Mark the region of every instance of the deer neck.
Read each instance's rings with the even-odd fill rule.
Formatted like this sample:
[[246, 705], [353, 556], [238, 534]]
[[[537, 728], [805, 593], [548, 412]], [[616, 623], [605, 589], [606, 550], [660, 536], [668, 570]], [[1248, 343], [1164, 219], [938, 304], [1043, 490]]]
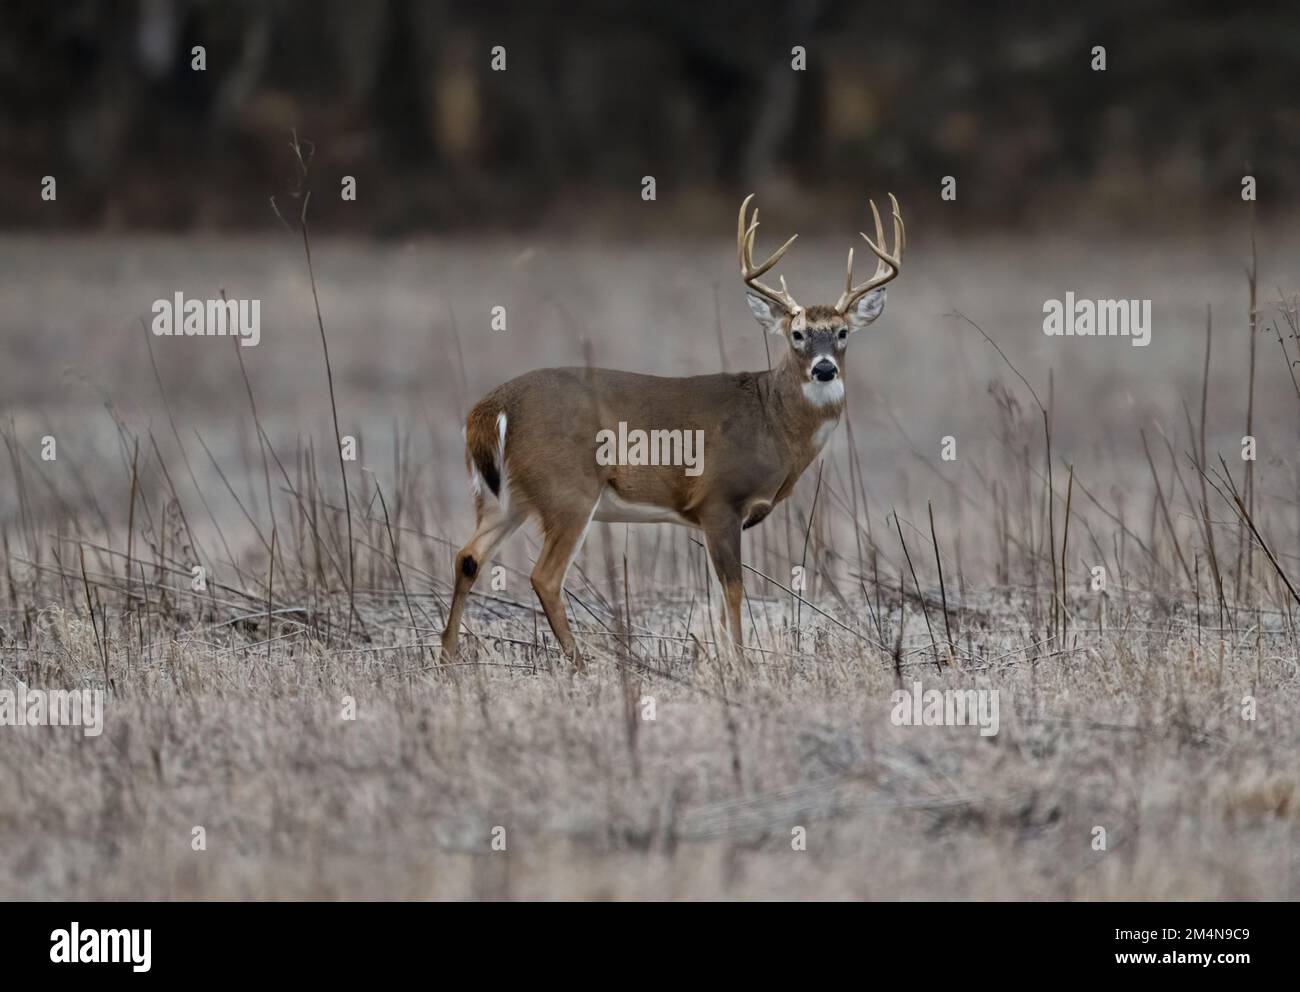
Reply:
[[803, 360], [788, 352], [784, 359], [770, 374], [769, 402], [775, 423], [786, 436], [792, 448], [796, 450], [808, 449], [810, 459], [822, 447], [842, 415], [844, 407], [844, 382], [842, 376], [827, 384], [809, 382], [803, 372]]

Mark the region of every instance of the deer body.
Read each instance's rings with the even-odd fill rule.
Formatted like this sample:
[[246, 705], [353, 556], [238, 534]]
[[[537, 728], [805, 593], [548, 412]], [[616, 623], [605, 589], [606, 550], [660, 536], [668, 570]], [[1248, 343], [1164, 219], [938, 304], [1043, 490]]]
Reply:
[[[785, 335], [792, 345], [773, 369], [761, 372], [668, 378], [603, 369], [561, 368], [533, 371], [494, 388], [471, 409], [466, 422], [466, 459], [477, 519], [476, 533], [456, 555], [453, 600], [441, 642], [445, 657], [455, 657], [465, 601], [481, 568], [505, 539], [531, 516], [540, 521], [544, 544], [530, 579], [562, 650], [582, 667], [561, 599], [564, 577], [592, 521], [621, 523], [670, 522], [700, 529], [724, 593], [727, 633], [738, 648], [741, 644], [740, 608], [742, 598], [741, 531], [760, 522], [786, 496], [835, 430], [845, 405], [841, 360], [849, 333], [874, 320], [883, 308], [884, 291], [878, 282], [857, 288], [846, 305], [800, 308], [785, 291], [774, 292], [756, 280], [789, 247], [790, 241], [760, 268], [749, 259], [757, 220], [745, 229], [745, 200], [738, 235], [742, 272], [751, 288], [750, 308], [769, 331]], [[673, 432], [701, 440], [698, 470], [678, 464], [612, 463], [600, 456], [601, 439], [616, 429]], [[901, 227], [896, 226], [896, 253], [901, 253]]]
[[[698, 527], [701, 510], [717, 502], [732, 505], [745, 517], [754, 503], [784, 498], [797, 479], [829, 435], [823, 428], [838, 421], [843, 403], [816, 407], [805, 398], [789, 367], [774, 371], [667, 378], [601, 369], [571, 368], [539, 370], [519, 377], [489, 392], [470, 415], [469, 421], [489, 428], [485, 440], [494, 445], [498, 414], [507, 415], [503, 474], [511, 494], [538, 508], [547, 505], [546, 488], [554, 477], [598, 501], [593, 519], [602, 522], [642, 522], [643, 516], [664, 516]], [[677, 465], [600, 465], [597, 458], [598, 434], [621, 421], [634, 429], [659, 428], [703, 432], [701, 473], [693, 477]]]

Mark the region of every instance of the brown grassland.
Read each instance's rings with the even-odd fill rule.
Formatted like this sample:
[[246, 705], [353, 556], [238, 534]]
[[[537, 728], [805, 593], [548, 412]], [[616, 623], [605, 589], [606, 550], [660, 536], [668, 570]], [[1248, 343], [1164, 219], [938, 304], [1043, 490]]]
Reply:
[[[108, 689], [103, 736], [68, 728], [0, 727], [0, 898], [39, 899], [843, 899], [1293, 899], [1300, 896], [1300, 373], [1294, 305], [1296, 228], [1262, 226], [1252, 269], [1250, 227], [1207, 225], [1182, 237], [943, 236], [909, 230], [909, 257], [880, 322], [850, 342], [847, 419], [787, 503], [745, 536], [747, 653], [737, 662], [717, 652], [718, 591], [692, 533], [669, 525], [594, 526], [565, 589], [589, 671], [576, 677], [561, 660], [526, 578], [538, 538], [526, 527], [499, 556], [504, 583], [478, 582], [458, 663], [435, 659], [455, 549], [472, 528], [459, 431], [465, 410], [486, 388], [533, 367], [587, 363], [666, 375], [765, 367], [769, 347], [744, 308], [731, 240], [463, 239], [374, 244], [315, 237], [311, 246], [329, 369], [301, 242], [282, 232], [258, 239], [10, 236], [0, 239], [1, 457], [0, 687]], [[148, 335], [149, 304], [176, 293], [262, 300], [262, 343]], [[918, 680], [927, 688], [1000, 689], [1000, 732], [892, 725], [890, 693]], [[1152, 298], [1153, 340], [1047, 338], [1040, 329], [1044, 299]], [[839, 238], [803, 238], [783, 269], [805, 303], [837, 293], [851, 222]], [[336, 455], [336, 432], [359, 440], [355, 462]], [[507, 307], [507, 330], [489, 331], [489, 309]], [[1257, 438], [1257, 461], [1241, 458], [1245, 434]], [[193, 565], [206, 570], [206, 590], [191, 590]]]

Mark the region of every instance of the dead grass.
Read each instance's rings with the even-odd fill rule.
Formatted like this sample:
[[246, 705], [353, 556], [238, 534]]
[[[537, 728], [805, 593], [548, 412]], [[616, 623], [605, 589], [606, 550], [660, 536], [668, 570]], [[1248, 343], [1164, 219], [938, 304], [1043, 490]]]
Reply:
[[[505, 589], [478, 584], [463, 664], [437, 669], [431, 651], [446, 603], [451, 553], [469, 531], [456, 415], [481, 388], [536, 365], [581, 362], [584, 336], [599, 363], [670, 374], [717, 368], [719, 347], [708, 275], [731, 281], [729, 253], [717, 244], [604, 248], [479, 244], [312, 248], [337, 391], [338, 433], [358, 436], [362, 460], [349, 468], [350, 540], [320, 345], [301, 258], [288, 244], [196, 243], [183, 265], [174, 244], [0, 241], [1, 278], [24, 287], [0, 329], [17, 361], [0, 368], [11, 401], [0, 502], [0, 686], [110, 688], [106, 732], [94, 739], [71, 728], [0, 728], [0, 898], [695, 898], [1292, 899], [1300, 895], [1298, 606], [1287, 589], [1300, 572], [1295, 425], [1300, 402], [1279, 344], [1297, 356], [1293, 308], [1247, 317], [1244, 281], [1184, 244], [1173, 257], [1136, 244], [1097, 264], [1086, 245], [932, 244], [917, 253], [875, 336], [850, 351], [850, 423], [828, 446], [816, 505], [811, 471], [792, 502], [747, 536], [746, 664], [721, 661], [712, 634], [719, 605], [701, 549], [676, 527], [600, 528], [567, 582], [571, 617], [592, 663], [585, 678], [566, 671], [526, 582], [531, 534], [503, 555]], [[146, 339], [134, 316], [176, 291], [263, 298], [263, 344], [235, 358], [225, 340]], [[1038, 326], [1045, 295], [1136, 295], [1149, 284], [1157, 317], [1152, 346], [1043, 338]], [[927, 687], [1001, 690], [1001, 732], [892, 726], [889, 693], [918, 679]], [[763, 343], [723, 284], [723, 359], [732, 369], [764, 367]], [[1041, 396], [1042, 409], [976, 332], [942, 315], [956, 308], [979, 322]], [[824, 285], [843, 259], [807, 251], [802, 285]], [[1261, 451], [1249, 480], [1237, 452], [1248, 416]], [[510, 330], [493, 337], [486, 311], [506, 304]], [[807, 560], [809, 589], [793, 596], [790, 567]], [[40, 461], [42, 435], [58, 437], [58, 460]], [[190, 590], [193, 563], [208, 568], [207, 590]], [[957, 461], [940, 460], [942, 436], [957, 437]], [[1093, 565], [1107, 568], [1104, 595], [1089, 588]], [[190, 850], [193, 826], [206, 828], [207, 851]], [[1204, 304], [1215, 304], [1208, 367]], [[792, 828], [806, 828], [807, 851], [791, 850]], [[505, 827], [507, 851], [492, 851], [493, 828]]]

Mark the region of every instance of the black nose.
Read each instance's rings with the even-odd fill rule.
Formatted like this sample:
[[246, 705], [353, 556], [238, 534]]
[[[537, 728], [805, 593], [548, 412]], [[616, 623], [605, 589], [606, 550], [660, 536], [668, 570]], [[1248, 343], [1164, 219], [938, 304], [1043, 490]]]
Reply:
[[826, 360], [822, 360], [813, 365], [812, 372], [817, 381], [828, 382], [835, 378], [837, 371], [836, 366], [831, 362]]

